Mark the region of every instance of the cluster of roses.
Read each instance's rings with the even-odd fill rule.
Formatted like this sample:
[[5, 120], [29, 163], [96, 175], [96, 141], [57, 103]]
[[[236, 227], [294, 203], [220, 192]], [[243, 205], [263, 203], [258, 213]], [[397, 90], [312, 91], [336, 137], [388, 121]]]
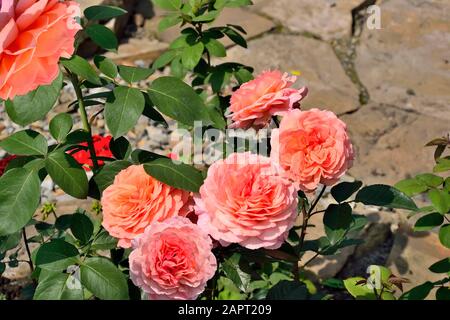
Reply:
[[[312, 192], [319, 184], [330, 185], [336, 182], [352, 164], [353, 150], [346, 131], [346, 126], [332, 112], [315, 109], [301, 112], [299, 103], [307, 94], [306, 87], [299, 90], [291, 88], [297, 78], [275, 71], [264, 73], [254, 80], [242, 85], [232, 96], [230, 108], [233, 128], [262, 128], [268, 125], [273, 116], [283, 116], [279, 128], [272, 131], [270, 158], [250, 153], [235, 153], [209, 167], [207, 178], [197, 195], [166, 185], [146, 174], [143, 166], [133, 165], [122, 171], [116, 176], [113, 184], [104, 191], [102, 199], [103, 225], [111, 235], [119, 239], [119, 246], [133, 249], [129, 257], [131, 280], [153, 299], [194, 299], [202, 293], [208, 280], [214, 276], [218, 264], [212, 250], [215, 245], [227, 246], [233, 242], [249, 249], [278, 249], [285, 240], [297, 217], [297, 190]], [[80, 27], [74, 20], [72, 8], [80, 8], [76, 2], [53, 0], [1, 0], [0, 5], [0, 98], [4, 100], [28, 93], [39, 86], [51, 83], [59, 72], [58, 60], [62, 57], [69, 58], [74, 52], [74, 38]], [[111, 157], [108, 138], [94, 137], [95, 150], [103, 157]], [[73, 155], [88, 171], [92, 161], [87, 151], [81, 150]]]
[[237, 244], [249, 249], [277, 249], [284, 243], [297, 217], [297, 191], [302, 190], [308, 192], [315, 190], [319, 183], [326, 185], [334, 184], [352, 164], [353, 150], [346, 131], [346, 125], [331, 112], [315, 109], [303, 112], [297, 107], [308, 91], [304, 88], [298, 90], [291, 88], [296, 79], [278, 71], [264, 72], [254, 80], [242, 85], [232, 96], [230, 109], [234, 127], [245, 128], [261, 128], [268, 125], [273, 115], [284, 116], [279, 127], [273, 131], [271, 140], [272, 150], [270, 158], [252, 153], [234, 153], [210, 166], [205, 182], [196, 195], [166, 185], [146, 174], [142, 165], [133, 165], [122, 171], [115, 178], [114, 183], [105, 190], [101, 201], [103, 209], [103, 225], [113, 237], [119, 238], [119, 246], [133, 249], [129, 257], [131, 280], [153, 299], [195, 299], [204, 289], [208, 280], [215, 274], [217, 263], [212, 250], [214, 246]]

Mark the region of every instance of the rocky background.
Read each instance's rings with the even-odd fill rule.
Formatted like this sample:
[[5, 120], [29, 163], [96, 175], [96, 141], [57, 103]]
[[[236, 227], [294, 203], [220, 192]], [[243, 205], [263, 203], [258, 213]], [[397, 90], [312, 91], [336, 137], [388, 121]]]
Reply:
[[[230, 23], [241, 25], [247, 30], [248, 49], [231, 46], [226, 61], [236, 61], [255, 67], [256, 72], [275, 68], [300, 75], [298, 85], [307, 85], [311, 93], [302, 107], [306, 108], [317, 107], [332, 110], [346, 122], [357, 151], [357, 158], [346, 179], [359, 179], [368, 184], [379, 183], [393, 184], [404, 178], [433, 170], [433, 150], [424, 147], [426, 142], [449, 133], [450, 127], [450, 2], [445, 0], [254, 0], [255, 5], [246, 9], [227, 9], [216, 24]], [[320, 259], [308, 268], [320, 278], [335, 277], [341, 278], [365, 274], [368, 264], [379, 264], [391, 267], [395, 274], [412, 280], [406, 289], [434, 277], [427, 269], [432, 263], [449, 256], [450, 252], [441, 246], [435, 233], [413, 233], [411, 229], [412, 221], [407, 221], [407, 213], [357, 207], [354, 211], [368, 216], [371, 222], [361, 236], [366, 242], [362, 245], [346, 249], [339, 256]], [[148, 0], [125, 0], [124, 5], [130, 14], [110, 24], [123, 40], [118, 53], [109, 56], [119, 63], [147, 66], [166, 49], [179, 32], [175, 27], [161, 34], [155, 31], [162, 12], [152, 6]], [[166, 154], [171, 150], [170, 140], [172, 127], [164, 128], [142, 118], [129, 137], [134, 146]], [[0, 282], [0, 293], [10, 298], [16, 298], [20, 295], [11, 287], [22, 287], [29, 272], [27, 264], [21, 263], [18, 268], [8, 268]], [[58, 201], [57, 213], [71, 213], [78, 205], [90, 210], [91, 202], [79, 202], [64, 196], [48, 182], [43, 201]], [[377, 4], [381, 10], [381, 29], [369, 29], [366, 24], [367, 6]], [[2, 111], [0, 115], [0, 140], [17, 129]], [[68, 105], [74, 98], [73, 90], [67, 85], [55, 111], [66, 111]], [[312, 239], [322, 236], [321, 215], [316, 215], [312, 224], [316, 225], [308, 236]], [[81, 49], [84, 55], [94, 54], [97, 49], [92, 43], [84, 43]], [[97, 134], [106, 132], [103, 120], [98, 117], [94, 130]], [[34, 130], [48, 130], [48, 121], [33, 123]], [[103, 2], [99, 0], [81, 0], [83, 8]], [[108, 3], [121, 4], [119, 0], [107, 0]], [[325, 196], [322, 206], [332, 200]]]

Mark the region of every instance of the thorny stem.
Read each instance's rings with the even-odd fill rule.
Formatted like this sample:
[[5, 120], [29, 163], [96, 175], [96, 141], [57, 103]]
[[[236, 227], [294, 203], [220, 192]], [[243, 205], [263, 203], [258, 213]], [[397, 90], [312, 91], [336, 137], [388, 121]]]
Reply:
[[28, 242], [26, 233], [25, 226], [22, 230], [23, 240], [24, 240], [25, 248], [27, 253], [28, 259], [28, 261], [27, 261], [30, 267], [31, 271], [34, 271], [34, 267], [32, 262], [31, 253]]
[[95, 174], [99, 169], [99, 165], [97, 159], [93, 142], [91, 126], [89, 122], [85, 104], [83, 98], [82, 92], [79, 83], [78, 76], [72, 73], [66, 69], [67, 72], [72, 83], [77, 97], [79, 108], [78, 108], [83, 125], [83, 129], [91, 136], [88, 142], [88, 146], [91, 157], [94, 167]]

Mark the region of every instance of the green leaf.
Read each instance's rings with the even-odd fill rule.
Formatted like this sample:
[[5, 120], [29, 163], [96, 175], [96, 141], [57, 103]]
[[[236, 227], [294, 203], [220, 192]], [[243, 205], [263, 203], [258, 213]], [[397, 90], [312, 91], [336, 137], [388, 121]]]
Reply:
[[99, 77], [91, 65], [84, 59], [79, 56], [75, 55], [70, 59], [65, 59], [61, 60], [61, 64], [73, 73], [90, 82], [97, 85], [101, 85], [102, 83]]
[[182, 61], [183, 66], [187, 69], [190, 70], [194, 69], [200, 61], [201, 58], [203, 54], [204, 48], [205, 48], [203, 43], [202, 42], [198, 42], [194, 44], [184, 48], [181, 55]]
[[120, 160], [124, 160], [128, 159], [131, 153], [131, 146], [128, 140], [124, 137], [120, 137], [116, 139], [112, 139], [109, 146], [111, 151], [115, 158]]
[[429, 268], [430, 271], [434, 273], [449, 273], [450, 271], [450, 258], [446, 258], [444, 259], [439, 261], [435, 263], [431, 266]]
[[76, 279], [73, 275], [66, 273], [54, 273], [42, 280], [40, 280], [33, 297], [34, 300], [83, 300], [84, 296], [83, 291], [78, 279]]
[[322, 283], [323, 286], [335, 289], [345, 289], [344, 281], [340, 279], [332, 278], [331, 278], [324, 280]]
[[0, 177], [0, 236], [12, 234], [18, 231], [27, 224], [32, 217], [39, 205], [40, 199], [40, 181], [37, 173], [28, 169], [22, 168], [16, 168], [8, 171]]
[[154, 160], [162, 158], [167, 158], [163, 156], [149, 151], [138, 149], [137, 149], [132, 152], [131, 157], [132, 161], [137, 164], [142, 164], [153, 161]]
[[62, 215], [57, 218], [55, 222], [55, 228], [58, 228], [56, 229], [64, 231], [68, 229], [69, 229], [72, 223], [73, 214], [65, 214], [67, 215]]
[[436, 173], [445, 172], [450, 170], [450, 159], [444, 158], [438, 160], [438, 164], [434, 167], [433, 171]]
[[0, 142], [0, 147], [6, 151], [11, 154], [27, 156], [36, 155], [46, 156], [47, 152], [47, 142], [44, 136], [43, 136], [37, 132], [30, 130], [24, 130], [13, 134]]
[[[22, 233], [20, 232], [16, 232], [9, 235], [0, 237], [0, 253], [3, 253], [12, 249], [18, 246], [22, 238]], [[1, 254], [0, 255], [0, 261], [2, 260], [1, 258]]]
[[432, 213], [424, 216], [418, 219], [414, 227], [414, 231], [428, 231], [442, 224], [444, 220], [444, 217], [439, 213]]
[[193, 126], [195, 121], [203, 121], [203, 124], [210, 123], [210, 121], [206, 107], [202, 99], [194, 90], [194, 89], [179, 79], [174, 77], [160, 77], [152, 83], [149, 89], [149, 94], [152, 101], [157, 107], [160, 112], [181, 123], [189, 126]]
[[242, 37], [239, 33], [232, 29], [228, 27], [223, 27], [222, 30], [223, 33], [228, 36], [228, 38], [238, 45], [242, 47], [247, 48], [247, 42], [244, 37]]
[[143, 94], [138, 89], [126, 87], [116, 87], [113, 92], [114, 93], [114, 97], [112, 101], [108, 101], [105, 106], [105, 117], [107, 125], [114, 138], [117, 138], [125, 134], [135, 126], [145, 107], [145, 100]]
[[94, 62], [96, 66], [102, 73], [111, 78], [113, 78], [117, 77], [118, 73], [118, 69], [116, 65], [112, 60], [107, 58], [103, 56], [95, 56], [94, 58]]
[[431, 189], [428, 193], [428, 197], [436, 210], [441, 214], [444, 215], [450, 210], [450, 201], [448, 201], [449, 197], [448, 193], [445, 192], [437, 189]]
[[446, 287], [439, 287], [436, 292], [436, 300], [443, 300], [447, 301], [450, 300], [450, 288]]
[[25, 95], [15, 97], [13, 101], [9, 100], [5, 101], [6, 112], [12, 121], [22, 126], [25, 126], [39, 120], [43, 119], [46, 115], [53, 107], [58, 99], [63, 82], [63, 77], [61, 71], [55, 80], [50, 85], [40, 86], [35, 90]]
[[[205, 46], [206, 48], [211, 55], [217, 57], [226, 57], [226, 49], [224, 45], [219, 41], [215, 39], [211, 38], [210, 38], [206, 40]], [[246, 69], [242, 69], [240, 70], [244, 70]]]
[[116, 51], [118, 47], [118, 41], [116, 36], [114, 32], [105, 26], [98, 24], [94, 24], [88, 26], [85, 30], [89, 37], [98, 45], [102, 48], [108, 50], [112, 51]]
[[403, 180], [399, 182], [395, 185], [395, 188], [406, 194], [408, 196], [413, 196], [420, 193], [425, 192], [428, 188], [427, 186], [420, 181], [414, 178], [415, 179], [409, 179]]
[[244, 68], [240, 68], [239, 70], [234, 73], [234, 75], [236, 79], [239, 83], [241, 85], [254, 79], [252, 72]]
[[437, 176], [433, 174], [427, 174], [421, 174], [416, 176], [416, 180], [417, 180], [429, 187], [437, 187], [441, 185], [444, 181], [445, 180], [441, 177]]
[[98, 174], [93, 178], [97, 185], [100, 191], [103, 192], [107, 187], [111, 185], [114, 181], [115, 176], [121, 171], [129, 167], [131, 163], [127, 161], [113, 161], [115, 162], [108, 163], [102, 167]]
[[88, 180], [84, 169], [75, 161], [73, 157], [60, 150], [48, 154], [45, 164], [45, 167], [51, 177], [56, 184], [69, 195], [79, 199], [86, 199], [88, 192]]
[[168, 50], [161, 55], [153, 62], [152, 67], [153, 70], [159, 69], [165, 66], [171, 62], [178, 54], [179, 53], [175, 50]]
[[72, 216], [71, 222], [71, 226], [70, 228], [73, 235], [80, 241], [82, 245], [86, 244], [91, 238], [93, 234], [94, 228], [94, 226], [90, 218], [85, 215], [86, 214], [77, 213]]
[[99, 5], [95, 5], [97, 6], [91, 6], [84, 10], [84, 16], [89, 20], [107, 20], [113, 18], [118, 17], [127, 13], [127, 11], [121, 8], [113, 6]]
[[60, 141], [58, 142], [63, 142], [71, 130], [73, 126], [73, 123], [72, 118], [69, 114], [65, 113], [61, 113], [57, 115], [50, 121], [49, 128], [51, 134], [55, 140]]
[[170, 11], [175, 11], [180, 9], [182, 4], [182, 0], [152, 0], [155, 5], [158, 6], [163, 9]]
[[346, 200], [363, 186], [361, 181], [355, 181], [353, 182], [343, 182], [333, 187], [332, 186], [331, 193], [332, 195], [335, 200], [340, 203]]
[[36, 254], [35, 261], [36, 266], [40, 267], [40, 268], [52, 271], [61, 271], [66, 269], [70, 266], [79, 263], [79, 253], [76, 247], [71, 244], [60, 239], [55, 239], [50, 242], [43, 244], [38, 250]]
[[440, 242], [445, 246], [445, 247], [450, 248], [450, 224], [446, 224], [440, 228], [439, 235]]
[[109, 250], [113, 249], [117, 247], [118, 240], [115, 238], [109, 235], [109, 233], [105, 230], [103, 230], [94, 240], [91, 247], [94, 250]]
[[324, 215], [323, 220], [327, 237], [332, 245], [333, 245], [340, 241], [345, 235], [353, 222], [352, 209], [349, 204], [345, 203], [338, 205], [332, 204], [328, 206]]
[[240, 269], [239, 263], [241, 258], [240, 254], [235, 253], [229, 258], [225, 260], [222, 264], [222, 268], [227, 278], [229, 278], [241, 291], [246, 292], [248, 291], [251, 279], [251, 276], [245, 272]]
[[145, 109], [144, 107], [143, 115], [153, 120], [162, 124], [163, 124], [167, 129], [168, 125], [166, 121], [162, 115], [157, 111], [152, 102], [147, 92], [144, 93], [145, 103]]
[[197, 22], [210, 22], [217, 18], [220, 12], [216, 10], [211, 10], [213, 11], [209, 11], [199, 16], [194, 17], [192, 20], [192, 21]]
[[361, 283], [366, 280], [365, 279], [361, 277], [353, 277], [355, 278], [351, 278], [344, 280], [344, 285], [346, 289], [355, 299], [360, 300], [376, 300], [376, 297], [374, 291], [365, 283]]
[[107, 300], [129, 300], [128, 291], [128, 287], [126, 279], [124, 275], [112, 262], [105, 258], [99, 257], [92, 257], [85, 260], [81, 266], [81, 283], [91, 292], [100, 299]]
[[119, 69], [119, 73], [122, 79], [131, 84], [132, 83], [141, 81], [147, 79], [153, 72], [153, 70], [151, 69], [136, 67], [126, 66], [122, 65], [118, 67]]
[[193, 167], [185, 164], [175, 164], [171, 159], [161, 158], [148, 163], [144, 164], [145, 171], [154, 178], [170, 186], [180, 189], [194, 192], [198, 192], [204, 180], [202, 173]]
[[266, 299], [269, 300], [307, 300], [309, 294], [306, 285], [300, 282], [283, 280], [269, 290]]
[[171, 27], [183, 22], [183, 18], [177, 14], [173, 14], [175, 15], [169, 15], [165, 17], [159, 22], [158, 29], [159, 32], [162, 32]]
[[403, 294], [400, 298], [400, 300], [424, 300], [429, 294], [434, 287], [433, 283], [432, 283], [428, 281], [418, 286]]
[[404, 209], [413, 210], [414, 211], [418, 209], [414, 201], [402, 192], [392, 187], [385, 185], [373, 185], [365, 187], [358, 192], [356, 196], [355, 201], [368, 205], [381, 206], [391, 208]]

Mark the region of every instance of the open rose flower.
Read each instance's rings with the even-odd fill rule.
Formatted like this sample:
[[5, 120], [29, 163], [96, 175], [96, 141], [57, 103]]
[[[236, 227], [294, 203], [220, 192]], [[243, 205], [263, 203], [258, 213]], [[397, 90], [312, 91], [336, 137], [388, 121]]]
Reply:
[[286, 239], [289, 231], [292, 227], [297, 216], [297, 191], [292, 183], [280, 175], [281, 171], [269, 158], [249, 153], [234, 153], [226, 159], [214, 163], [209, 169], [207, 178], [200, 190], [200, 196], [195, 197], [196, 208], [195, 209], [198, 216], [198, 225], [224, 246], [233, 243], [237, 243], [249, 249], [256, 249], [261, 248], [274, 249], [279, 248]]
[[[104, 157], [109, 158], [114, 157], [112, 153], [109, 146], [112, 139], [112, 136], [106, 136], [104, 137], [100, 135], [95, 135], [92, 137], [95, 151], [97, 157]], [[83, 166], [86, 171], [90, 171], [93, 166], [93, 162], [89, 150], [83, 150], [78, 150], [72, 153], [71, 154], [76, 161]], [[100, 167], [104, 165], [104, 160], [98, 159], [97, 161]], [[86, 147], [88, 146], [87, 142], [84, 142], [79, 145]]]
[[74, 21], [74, 16], [79, 10], [79, 6], [76, 2], [52, 0], [2, 0], [0, 12], [0, 96], [3, 100], [12, 99], [17, 95], [23, 95], [35, 89], [39, 86], [50, 84], [57, 76], [59, 72], [58, 62], [61, 57], [68, 58], [74, 53], [74, 36], [81, 27]]
[[232, 113], [231, 116], [233, 123], [230, 127], [245, 129], [252, 127], [256, 129], [260, 129], [266, 126], [270, 121], [272, 116], [282, 115], [296, 106], [299, 106], [299, 102], [306, 97], [308, 89], [304, 87], [299, 90], [290, 87], [296, 82], [296, 76], [290, 76], [286, 73], [284, 74], [279, 71], [268, 71], [263, 73], [253, 80], [245, 83], [232, 95], [230, 109]]
[[307, 111], [293, 110], [286, 114], [280, 124], [280, 128], [273, 131], [271, 142], [272, 147], [271, 158], [281, 166], [286, 176], [297, 183], [300, 189], [307, 192], [315, 190], [319, 183], [326, 185], [331, 185], [337, 182], [342, 175], [351, 167], [354, 157], [353, 148], [346, 130], [346, 124], [339, 119], [333, 112], [316, 109], [312, 109]]
[[142, 289], [151, 300], [194, 300], [204, 291], [207, 281], [213, 277], [217, 268], [216, 258], [212, 252], [213, 245], [210, 237], [188, 219], [181, 217], [175, 217], [161, 222], [156, 222], [146, 228], [144, 233], [133, 240], [133, 250], [129, 256], [130, 276], [134, 284]]
[[3, 175], [9, 163], [16, 158], [18, 157], [14, 155], [10, 155], [0, 160], [0, 178]]
[[147, 174], [144, 169], [143, 165], [132, 165], [117, 174], [112, 185], [105, 189], [101, 202], [103, 210], [103, 225], [110, 235], [119, 239], [119, 246], [126, 248], [131, 247], [131, 240], [143, 233], [146, 227], [157, 221], [162, 221], [174, 216], [185, 216], [191, 212], [191, 202], [190, 193], [185, 191], [179, 190], [162, 183]]

